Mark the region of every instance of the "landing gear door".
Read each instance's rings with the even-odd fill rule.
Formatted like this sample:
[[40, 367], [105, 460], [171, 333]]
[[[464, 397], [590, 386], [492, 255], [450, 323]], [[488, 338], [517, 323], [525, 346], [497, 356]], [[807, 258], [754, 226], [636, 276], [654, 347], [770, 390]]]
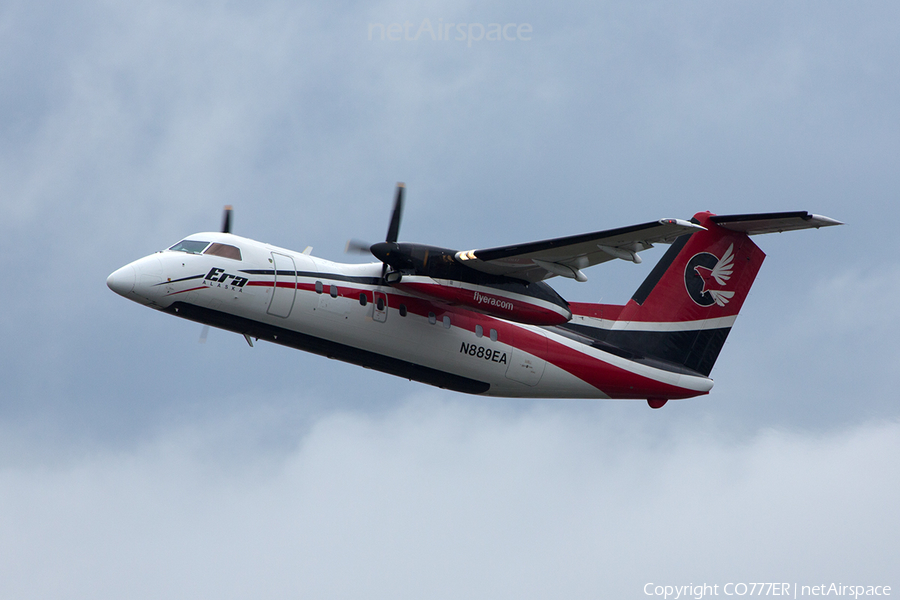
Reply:
[[287, 318], [290, 314], [295, 301], [297, 282], [297, 274], [295, 264], [290, 256], [273, 252], [272, 257], [275, 274], [271, 301], [267, 311], [270, 315]]
[[386, 322], [388, 306], [387, 302], [388, 300], [387, 295], [382, 292], [374, 291], [373, 294], [374, 298], [373, 317], [374, 321], [383, 323]]

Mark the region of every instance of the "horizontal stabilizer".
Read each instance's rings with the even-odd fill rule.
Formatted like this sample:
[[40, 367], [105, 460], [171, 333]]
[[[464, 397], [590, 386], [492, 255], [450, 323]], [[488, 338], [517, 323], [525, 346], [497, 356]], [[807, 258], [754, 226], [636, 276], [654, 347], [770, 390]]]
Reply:
[[723, 228], [752, 235], [808, 229], [839, 225], [843, 223], [827, 217], [816, 215], [803, 211], [767, 213], [732, 215], [717, 215], [710, 217], [711, 221]]

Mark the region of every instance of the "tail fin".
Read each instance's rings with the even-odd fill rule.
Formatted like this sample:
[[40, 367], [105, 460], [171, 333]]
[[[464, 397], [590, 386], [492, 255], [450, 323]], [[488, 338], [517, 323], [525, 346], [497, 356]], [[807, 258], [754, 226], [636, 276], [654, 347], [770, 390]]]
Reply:
[[707, 376], [711, 371], [762, 263], [766, 255], [749, 239], [751, 235], [842, 225], [839, 221], [802, 211], [758, 214], [717, 215], [707, 212], [697, 213], [692, 220], [706, 229], [677, 239], [625, 306], [571, 304], [580, 322], [571, 322], [561, 326], [587, 336], [610, 351], [634, 358], [654, 359]]
[[626, 351], [680, 365], [700, 374], [709, 375], [763, 261], [766, 256], [743, 230], [726, 229], [718, 224], [710, 212], [695, 214], [693, 221], [707, 229], [677, 239], [622, 310], [605, 341]]

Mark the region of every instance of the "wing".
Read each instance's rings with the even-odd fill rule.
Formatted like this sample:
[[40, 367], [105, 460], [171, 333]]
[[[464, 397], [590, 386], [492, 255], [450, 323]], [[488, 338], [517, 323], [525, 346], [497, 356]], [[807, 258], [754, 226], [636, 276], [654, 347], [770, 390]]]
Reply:
[[580, 270], [618, 257], [638, 263], [641, 262], [638, 252], [651, 248], [655, 243], [671, 243], [678, 237], [705, 228], [690, 222], [679, 219], [664, 219], [659, 221], [610, 230], [494, 248], [458, 252], [455, 257], [463, 264], [473, 269], [491, 274], [511, 276], [530, 281], [539, 281], [558, 275], [584, 281], [588, 278]]

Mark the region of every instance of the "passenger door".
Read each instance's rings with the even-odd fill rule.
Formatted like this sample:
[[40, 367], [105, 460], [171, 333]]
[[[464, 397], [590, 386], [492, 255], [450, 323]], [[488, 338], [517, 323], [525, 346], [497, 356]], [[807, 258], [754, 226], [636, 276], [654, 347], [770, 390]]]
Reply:
[[290, 315], [296, 297], [297, 275], [295, 264], [291, 257], [283, 254], [272, 252], [272, 257], [275, 273], [271, 302], [267, 311], [270, 315], [286, 318]]

